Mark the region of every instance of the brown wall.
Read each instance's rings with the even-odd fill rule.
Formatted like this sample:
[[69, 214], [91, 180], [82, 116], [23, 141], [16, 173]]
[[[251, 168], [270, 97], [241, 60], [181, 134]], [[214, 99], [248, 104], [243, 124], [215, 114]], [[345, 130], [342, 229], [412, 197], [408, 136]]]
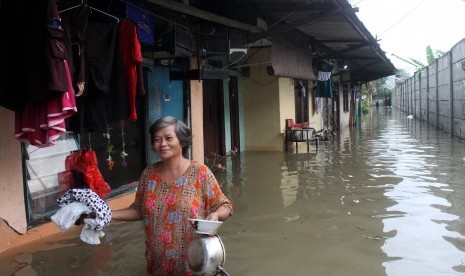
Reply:
[[[2, 127], [2, 131], [0, 131], [0, 221], [1, 229], [10, 228], [12, 232], [21, 233], [25, 233], [27, 229], [26, 214], [25, 207], [22, 171], [21, 150], [20, 143], [14, 137], [14, 112], [0, 106], [0, 124]], [[2, 245], [6, 242], [1, 234], [0, 243]]]

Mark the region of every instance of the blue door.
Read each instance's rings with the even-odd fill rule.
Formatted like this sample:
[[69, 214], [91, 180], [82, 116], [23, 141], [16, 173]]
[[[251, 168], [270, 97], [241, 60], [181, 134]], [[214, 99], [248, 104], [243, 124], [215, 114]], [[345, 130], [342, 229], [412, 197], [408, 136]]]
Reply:
[[184, 112], [183, 81], [170, 81], [169, 76], [169, 67], [155, 66], [155, 79], [156, 81], [154, 89], [158, 91], [160, 99], [161, 107], [161, 116], [172, 116], [180, 120], [184, 120]]
[[150, 66], [148, 72], [147, 78], [148, 82], [148, 106], [149, 124], [164, 116], [171, 116], [184, 121], [184, 110], [183, 81], [169, 81], [169, 72], [168, 67], [156, 66]]
[[[148, 128], [156, 120], [164, 116], [171, 116], [184, 121], [184, 104], [183, 81], [170, 81], [169, 76], [169, 68], [166, 66], [156, 66], [143, 64], [147, 73], [147, 83], [148, 89], [147, 94], [148, 124]], [[149, 150], [148, 162], [154, 162], [157, 158], [152, 150]], [[146, 140], [150, 142], [149, 138]]]

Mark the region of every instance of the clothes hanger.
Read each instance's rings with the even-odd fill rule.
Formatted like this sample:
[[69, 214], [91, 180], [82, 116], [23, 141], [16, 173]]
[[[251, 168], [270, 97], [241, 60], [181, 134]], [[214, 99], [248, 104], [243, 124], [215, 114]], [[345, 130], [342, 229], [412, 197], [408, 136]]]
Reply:
[[83, 6], [88, 6], [90, 9], [105, 15], [110, 17], [116, 20], [116, 23], [119, 23], [119, 18], [110, 14], [95, 8], [91, 6], [87, 5], [87, 0], [86, 2], [82, 1], [81, 4], [67, 8], [58, 12], [59, 14], [63, 12], [67, 11]]
[[81, 4], [67, 8], [58, 12], [60, 15], [60, 13], [68, 11], [79, 7], [83, 5], [84, 5], [83, 1]]

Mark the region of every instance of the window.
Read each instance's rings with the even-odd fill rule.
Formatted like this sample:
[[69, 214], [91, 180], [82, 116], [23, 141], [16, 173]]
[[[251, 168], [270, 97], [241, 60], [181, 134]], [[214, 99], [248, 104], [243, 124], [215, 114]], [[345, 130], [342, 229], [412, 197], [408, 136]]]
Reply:
[[28, 214], [29, 220], [38, 220], [44, 218], [51, 211], [57, 209], [56, 200], [64, 188], [59, 182], [59, 177], [65, 170], [65, 159], [71, 152], [78, 149], [75, 136], [69, 133], [64, 135], [61, 139], [57, 140], [55, 145], [48, 147], [40, 148], [30, 145], [23, 145], [25, 176], [27, 182]]
[[108, 198], [135, 190], [142, 171], [146, 164], [145, 135], [139, 135], [145, 133], [143, 119], [136, 121], [122, 121], [109, 124], [107, 133], [92, 133], [84, 135], [76, 135], [72, 133], [68, 133], [58, 140], [55, 145], [43, 148], [23, 144], [24, 159], [24, 174], [26, 178], [28, 215], [29, 225], [37, 225], [55, 213], [58, 208], [56, 200], [71, 188], [83, 188], [87, 187], [81, 175], [65, 170], [65, 159], [72, 152], [81, 148], [91, 149], [95, 151], [97, 157], [99, 170], [105, 181], [112, 187]]

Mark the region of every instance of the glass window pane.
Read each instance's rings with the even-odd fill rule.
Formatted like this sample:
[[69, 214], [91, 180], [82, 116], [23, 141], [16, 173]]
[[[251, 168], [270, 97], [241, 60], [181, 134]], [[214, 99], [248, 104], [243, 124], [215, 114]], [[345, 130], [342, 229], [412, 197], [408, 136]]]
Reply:
[[63, 137], [56, 141], [55, 145], [43, 148], [39, 148], [32, 145], [25, 145], [27, 156], [25, 162], [25, 167], [27, 178], [27, 185], [29, 204], [29, 220], [36, 220], [44, 217], [52, 211], [57, 209], [56, 200], [61, 194], [65, 190], [70, 187], [63, 187], [57, 178], [65, 171], [65, 159], [71, 152], [77, 150], [78, 146], [75, 138], [73, 134], [67, 132]]

